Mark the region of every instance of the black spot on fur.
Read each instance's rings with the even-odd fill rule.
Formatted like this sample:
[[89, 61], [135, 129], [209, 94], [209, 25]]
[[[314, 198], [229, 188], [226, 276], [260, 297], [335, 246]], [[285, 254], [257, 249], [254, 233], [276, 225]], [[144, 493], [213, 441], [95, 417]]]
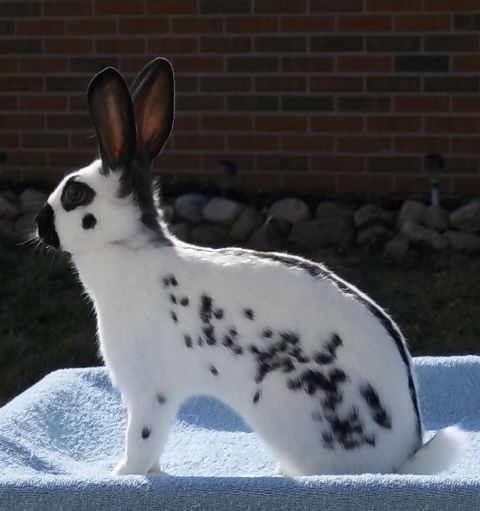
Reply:
[[204, 343], [202, 336], [198, 336], [197, 341], [198, 346], [202, 347]]
[[267, 329], [262, 332], [262, 337], [267, 338], [271, 338], [273, 334], [273, 333], [271, 329]]
[[163, 278], [163, 283], [165, 287], [169, 287], [170, 285], [175, 287], [179, 284], [178, 283], [174, 275], [171, 274]]
[[208, 325], [204, 327], [203, 326], [203, 331], [205, 338], [206, 341], [208, 345], [215, 345], [216, 343], [216, 339], [214, 331], [214, 327], [212, 325]]
[[332, 363], [336, 360], [337, 356], [337, 351], [339, 347], [343, 345], [343, 341], [337, 334], [333, 334], [331, 338], [324, 347], [324, 351], [315, 354], [314, 359], [317, 364], [322, 365], [327, 365]]
[[170, 278], [170, 282], [172, 286], [176, 287], [178, 284], [178, 283], [174, 275], [171, 275]]
[[141, 435], [142, 439], [148, 439], [151, 433], [151, 432], [150, 428], [146, 427], [145, 426], [142, 430]]
[[162, 394], [157, 394], [157, 399], [158, 403], [162, 405], [166, 403], [166, 399], [164, 395]]
[[361, 394], [366, 402], [370, 409], [373, 420], [380, 426], [386, 429], [391, 429], [391, 420], [388, 414], [383, 406], [377, 393], [373, 386], [368, 384], [361, 389]]
[[213, 301], [211, 297], [205, 294], [201, 295], [200, 316], [202, 322], [207, 323], [211, 322], [212, 314], [212, 303]]
[[189, 301], [188, 297], [184, 296], [180, 299], [180, 303], [183, 307], [187, 307], [189, 305]]
[[215, 309], [215, 311], [213, 313], [215, 318], [219, 320], [224, 318], [224, 313], [223, 309], [217, 308], [219, 309]]
[[323, 431], [322, 436], [323, 444], [324, 448], [330, 449], [334, 449], [334, 439], [332, 435], [332, 434], [324, 432]]
[[214, 376], [218, 376], [219, 373], [215, 366], [211, 365], [210, 367], [210, 371]]
[[247, 308], [243, 310], [243, 312], [245, 317], [250, 320], [254, 320], [255, 317], [253, 309]]
[[170, 294], [169, 296], [171, 303], [176, 304], [177, 304], [177, 300], [175, 296], [176, 295]]
[[193, 345], [191, 336], [187, 334], [185, 334], [184, 337], [184, 339], [186, 347], [191, 348], [193, 348]]
[[97, 223], [97, 219], [96, 218], [93, 214], [89, 213], [82, 218], [82, 225], [83, 229], [87, 230], [89, 229], [93, 229]]
[[260, 391], [257, 390], [254, 395], [253, 399], [253, 403], [255, 404], [259, 401], [260, 397]]
[[176, 323], [178, 322], [178, 318], [175, 312], [174, 311], [170, 311], [170, 313], [172, 320]]

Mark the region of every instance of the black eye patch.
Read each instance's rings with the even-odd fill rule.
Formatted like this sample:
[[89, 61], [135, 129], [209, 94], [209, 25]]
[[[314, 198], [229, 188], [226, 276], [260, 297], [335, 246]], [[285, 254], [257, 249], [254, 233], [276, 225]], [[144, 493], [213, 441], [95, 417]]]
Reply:
[[97, 222], [96, 218], [93, 214], [89, 213], [84, 216], [82, 220], [82, 227], [85, 229], [90, 229], [94, 228]]
[[62, 191], [61, 198], [61, 202], [64, 209], [68, 212], [73, 210], [79, 206], [85, 206], [91, 203], [95, 196], [94, 190], [84, 183], [75, 180], [77, 176], [72, 176], [66, 183]]

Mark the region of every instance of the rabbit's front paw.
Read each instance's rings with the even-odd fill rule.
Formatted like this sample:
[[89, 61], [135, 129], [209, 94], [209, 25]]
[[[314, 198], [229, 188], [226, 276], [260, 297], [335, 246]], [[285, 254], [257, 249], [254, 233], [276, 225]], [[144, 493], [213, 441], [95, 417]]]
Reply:
[[147, 468], [143, 469], [137, 466], [135, 467], [128, 463], [128, 460], [124, 459], [117, 464], [118, 465], [114, 468], [113, 473], [117, 475], [145, 475], [147, 471]]

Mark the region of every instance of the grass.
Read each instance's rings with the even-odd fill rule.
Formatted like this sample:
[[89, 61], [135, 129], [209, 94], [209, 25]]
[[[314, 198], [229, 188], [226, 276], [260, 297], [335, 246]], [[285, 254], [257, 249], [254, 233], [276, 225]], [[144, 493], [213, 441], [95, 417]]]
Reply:
[[[66, 260], [51, 253], [34, 250], [31, 246], [19, 244], [17, 239], [0, 236], [0, 370], [2, 377], [0, 384], [0, 404], [5, 402], [56, 368], [96, 365], [101, 363], [96, 354], [95, 327], [91, 306], [83, 295], [81, 286]], [[369, 255], [355, 251], [342, 256], [328, 251], [316, 255], [315, 259], [322, 260], [332, 269], [370, 295], [391, 313], [404, 332], [414, 354], [453, 354], [480, 353], [480, 322], [477, 317], [480, 300], [480, 258], [448, 254], [438, 255], [415, 252], [400, 264], [391, 262], [379, 255]]]

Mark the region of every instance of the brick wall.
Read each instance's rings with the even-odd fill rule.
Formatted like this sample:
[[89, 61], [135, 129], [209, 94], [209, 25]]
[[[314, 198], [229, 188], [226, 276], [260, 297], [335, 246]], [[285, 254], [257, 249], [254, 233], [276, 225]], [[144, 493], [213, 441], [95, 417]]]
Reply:
[[422, 166], [422, 156], [435, 151], [447, 156], [441, 184], [444, 193], [479, 193], [480, 102], [479, 89], [480, 53], [480, 0], [267, 0], [37, 1], [0, 1], [0, 151], [7, 157], [0, 165], [0, 176], [24, 180], [53, 179], [91, 160], [94, 144], [84, 93], [91, 75], [106, 65], [115, 65], [130, 79], [150, 59], [160, 54], [172, 59], [176, 72], [177, 93], [175, 135], [156, 163], [166, 181], [217, 181], [217, 161], [228, 158], [238, 164], [237, 186], [266, 190], [285, 187], [295, 192], [315, 190], [329, 192], [413, 192], [426, 190], [429, 180]]

